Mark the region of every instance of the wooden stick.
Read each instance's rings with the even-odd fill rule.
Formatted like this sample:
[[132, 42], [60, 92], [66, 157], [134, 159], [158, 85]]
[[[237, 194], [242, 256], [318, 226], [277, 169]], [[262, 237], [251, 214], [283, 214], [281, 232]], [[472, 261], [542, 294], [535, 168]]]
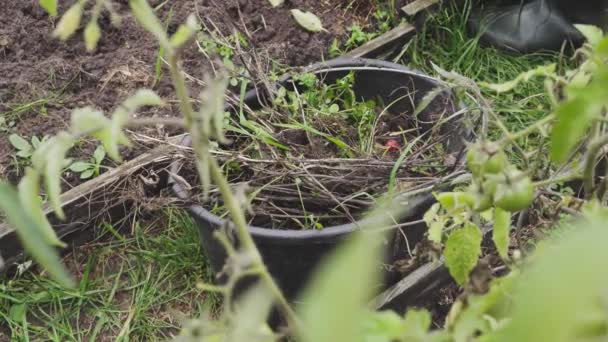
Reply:
[[438, 4], [442, 1], [440, 0], [417, 0], [406, 5], [401, 9], [408, 17], [413, 17], [424, 11], [429, 9]]
[[402, 23], [393, 29], [387, 32], [363, 45], [345, 54], [344, 57], [358, 58], [365, 57], [370, 57], [379, 58], [384, 57], [402, 46], [415, 35], [416, 29], [413, 25], [406, 23]]

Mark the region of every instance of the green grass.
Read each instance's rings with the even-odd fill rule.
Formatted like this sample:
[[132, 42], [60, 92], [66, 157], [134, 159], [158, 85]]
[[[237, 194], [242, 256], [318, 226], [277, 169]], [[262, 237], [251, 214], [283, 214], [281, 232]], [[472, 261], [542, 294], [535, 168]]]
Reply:
[[[480, 46], [479, 37], [469, 32], [467, 28], [468, 10], [463, 11], [446, 5], [427, 21], [421, 33], [405, 48], [402, 62], [412, 67], [426, 72], [432, 75], [436, 74], [432, 66], [432, 62], [445, 70], [456, 72], [478, 82], [500, 83], [512, 80], [522, 73], [541, 65], [557, 63], [559, 72], [572, 63], [559, 54], [550, 52], [521, 55], [500, 51], [493, 48]], [[549, 99], [545, 94], [544, 80], [536, 79], [529, 82], [523, 83], [513, 92], [498, 94], [488, 91], [484, 91], [484, 95], [492, 102], [495, 112], [499, 115], [510, 130], [515, 131], [526, 127], [531, 123], [547, 115], [551, 111]]]
[[161, 219], [146, 225], [133, 225], [133, 236], [125, 237], [108, 226], [104, 235], [113, 235], [113, 240], [105, 242], [95, 242], [76, 249], [65, 261], [79, 283], [76, 289], [64, 289], [37, 271], [29, 271], [18, 277], [0, 283], [0, 323], [0, 341], [8, 340], [9, 336], [14, 340], [90, 341], [103, 340], [135, 340], [148, 341], [166, 339], [178, 332], [182, 321], [190, 317], [196, 317], [206, 309], [215, 309], [218, 300], [199, 291], [196, 286], [197, 282], [210, 281], [210, 273], [200, 248], [198, 233], [190, 218], [184, 212], [169, 210]]

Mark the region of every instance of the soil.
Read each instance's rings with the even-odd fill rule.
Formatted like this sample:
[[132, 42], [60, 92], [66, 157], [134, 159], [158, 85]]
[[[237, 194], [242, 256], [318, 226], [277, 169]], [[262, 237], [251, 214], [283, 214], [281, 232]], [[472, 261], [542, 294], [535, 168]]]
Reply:
[[[99, 21], [103, 34], [96, 52], [90, 53], [86, 51], [82, 38], [82, 27], [66, 42], [60, 42], [49, 35], [59, 19], [49, 17], [36, 0], [12, 1], [4, 3], [0, 18], [0, 114], [11, 127], [0, 127], [0, 177], [16, 182], [27, 160], [16, 160], [14, 149], [6, 138], [13, 132], [25, 137], [52, 135], [68, 126], [71, 108], [93, 106], [108, 112], [137, 89], [143, 87], [152, 88], [165, 98], [173, 97], [173, 90], [165, 69], [160, 80], [155, 79], [155, 65], [158, 53], [158, 46], [154, 38], [142, 30], [128, 12], [127, 0], [117, 0], [113, 2], [116, 11], [122, 19], [119, 27], [113, 27], [109, 13], [104, 13]], [[346, 11], [349, 1], [288, 0], [280, 8], [272, 8], [267, 0], [186, 0], [166, 2], [151, 0], [151, 6], [161, 6], [157, 12], [171, 33], [190, 14], [197, 14], [204, 25], [217, 35], [228, 35], [236, 30], [243, 33], [256, 49], [255, 55], [289, 66], [299, 66], [322, 60], [329, 44], [335, 38], [344, 39], [345, 28], [355, 23], [366, 27], [370, 22], [370, 5], [355, 5]], [[193, 43], [183, 54], [183, 65], [190, 78], [190, 84], [193, 94], [200, 90], [200, 81], [210, 72], [213, 61], [203, 55]], [[289, 12], [291, 8], [313, 11], [321, 18], [328, 32], [310, 34], [296, 24]], [[142, 111], [137, 115], [162, 117], [178, 115], [179, 111], [173, 106]], [[137, 130], [141, 134], [158, 139], [176, 132], [163, 126]], [[72, 156], [77, 159], [88, 159], [97, 144], [86, 141], [74, 150]], [[80, 183], [77, 176], [67, 174], [65, 187]], [[60, 1], [59, 13], [63, 13], [73, 1]], [[236, 62], [251, 59], [253, 54], [248, 49]], [[128, 158], [141, 152], [147, 145], [124, 154]], [[86, 23], [87, 13], [81, 26]]]

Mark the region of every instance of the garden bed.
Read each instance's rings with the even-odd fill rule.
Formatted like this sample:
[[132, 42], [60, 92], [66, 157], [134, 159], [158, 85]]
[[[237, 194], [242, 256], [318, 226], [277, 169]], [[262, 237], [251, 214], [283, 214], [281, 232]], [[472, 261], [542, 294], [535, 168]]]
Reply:
[[[33, 4], [16, 4], [7, 9], [13, 31], [0, 31], [0, 38], [7, 36], [24, 38], [3, 40], [2, 51], [7, 62], [2, 64], [0, 71], [9, 76], [4, 80], [5, 91], [1, 94], [8, 132], [23, 136], [52, 134], [66, 127], [71, 108], [90, 105], [109, 111], [116, 106], [116, 99], [123, 99], [135, 89], [142, 87], [151, 87], [165, 97], [172, 93], [172, 87], [163, 73], [156, 44], [138, 29], [130, 18], [124, 18], [121, 30], [111, 29], [108, 17], [101, 21], [102, 27], [110, 32], [102, 39], [97, 53], [88, 54], [79, 38], [74, 38], [65, 44], [48, 38], [48, 32], [52, 31], [53, 22]], [[239, 6], [237, 2], [219, 2], [209, 1], [206, 7], [197, 8], [186, 2], [176, 4], [173, 9], [163, 6], [158, 10], [167, 21], [169, 30], [184, 19], [187, 13], [205, 11], [205, 18], [212, 18], [207, 23], [215, 33], [231, 34], [235, 32], [246, 37], [256, 52], [253, 56], [248, 49], [237, 50], [234, 57], [237, 64], [246, 65], [246, 61], [258, 58], [267, 62], [259, 67], [259, 72], [273, 70], [270, 65], [274, 63], [296, 66], [309, 64], [329, 56], [327, 49], [335, 38], [345, 38], [349, 34], [343, 28], [355, 23], [362, 25], [371, 18], [372, 8], [359, 8], [352, 10], [326, 3], [319, 7], [315, 1], [297, 1], [297, 7], [314, 10], [327, 25], [328, 33], [314, 34], [306, 33], [294, 23], [286, 10], [275, 12], [265, 7]], [[206, 59], [197, 47], [186, 51], [184, 62], [193, 91], [201, 90], [204, 72], [212, 71], [218, 62]], [[413, 28], [405, 24], [352, 53], [356, 56], [376, 55], [399, 46], [394, 43], [412, 37]], [[152, 129], [134, 132], [134, 137], [139, 137], [140, 146], [123, 155], [130, 160], [176, 132], [168, 127], [156, 127]], [[0, 174], [13, 180], [17, 179], [22, 161], [13, 157], [15, 150], [6, 139], [0, 139]], [[75, 193], [87, 187], [76, 174], [65, 173], [65, 190], [74, 187]], [[178, 112], [173, 106], [145, 111], [139, 115], [150, 117], [169, 117]], [[84, 142], [72, 157], [76, 159], [87, 158], [97, 146], [91, 142]], [[0, 226], [1, 243], [14, 243], [14, 236], [8, 227]], [[147, 160], [153, 161], [168, 151], [152, 150]], [[105, 183], [99, 188], [88, 187], [90, 193], [116, 185]], [[132, 203], [121, 204], [123, 217]], [[11, 250], [8, 260], [12, 262], [19, 251]], [[32, 29], [38, 41], [28, 41]], [[125, 12], [124, 4], [118, 5], [119, 12]], [[275, 22], [268, 13], [277, 13]], [[90, 223], [90, 217], [77, 220]], [[247, 21], [243, 23], [242, 14], [247, 14]], [[261, 22], [250, 19], [259, 15]], [[111, 169], [115, 165], [103, 163]], [[70, 233], [79, 228], [69, 228]], [[254, 29], [248, 32], [250, 24]]]

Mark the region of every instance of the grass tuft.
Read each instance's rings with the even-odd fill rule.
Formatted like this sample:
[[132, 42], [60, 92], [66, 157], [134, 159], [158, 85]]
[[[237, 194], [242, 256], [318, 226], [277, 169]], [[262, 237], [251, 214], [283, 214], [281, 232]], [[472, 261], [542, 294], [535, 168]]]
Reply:
[[197, 289], [196, 282], [210, 281], [211, 275], [206, 261], [201, 251], [197, 229], [188, 215], [182, 211], [168, 210], [161, 219], [150, 223], [134, 225], [129, 236], [111, 229], [106, 229], [108, 235], [121, 234], [122, 238], [104, 242], [97, 242], [77, 248], [64, 261], [80, 281], [77, 289], [65, 289], [34, 270], [0, 284], [0, 322], [0, 340], [42, 340], [61, 341], [134, 340], [149, 341], [169, 338], [178, 332], [182, 322], [186, 319], [199, 316], [203, 311], [217, 309], [217, 300]]

